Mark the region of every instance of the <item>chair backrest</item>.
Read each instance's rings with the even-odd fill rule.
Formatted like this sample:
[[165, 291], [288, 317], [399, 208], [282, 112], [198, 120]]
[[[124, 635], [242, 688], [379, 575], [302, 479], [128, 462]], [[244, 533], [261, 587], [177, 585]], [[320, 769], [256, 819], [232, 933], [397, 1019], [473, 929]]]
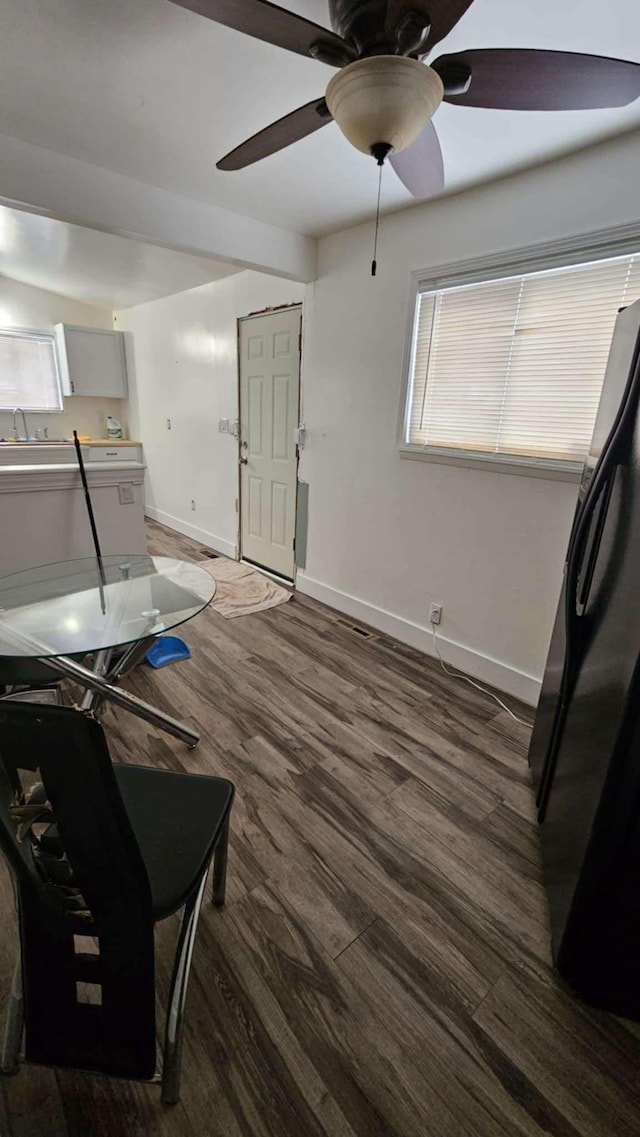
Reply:
[[[57, 673], [37, 659], [0, 656], [0, 685], [46, 685], [54, 683], [62, 677], [62, 673]], [[81, 664], [86, 653], [80, 653], [70, 657]]]
[[[25, 1017], [25, 1058], [35, 1063], [91, 1069], [118, 1076], [151, 1078], [155, 1070], [155, 986], [152, 901], [148, 876], [116, 782], [102, 728], [98, 722], [71, 708], [0, 702], [0, 845], [14, 873], [18, 896]], [[18, 831], [23, 771], [37, 775], [53, 811], [56, 826], [42, 835], [42, 848], [54, 853], [43, 857], [34, 831]], [[65, 875], [57, 871], [58, 864], [71, 878], [72, 888], [56, 882]]]
[[59, 677], [56, 673], [37, 660], [8, 659], [4, 657], [0, 657], [0, 685], [31, 685], [40, 684], [44, 685], [54, 683]]

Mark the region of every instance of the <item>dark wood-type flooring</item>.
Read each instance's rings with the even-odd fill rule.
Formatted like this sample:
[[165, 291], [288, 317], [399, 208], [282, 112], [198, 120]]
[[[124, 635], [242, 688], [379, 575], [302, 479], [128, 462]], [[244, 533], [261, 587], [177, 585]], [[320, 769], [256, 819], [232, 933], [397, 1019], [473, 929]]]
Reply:
[[[238, 787], [233, 815], [228, 904], [221, 912], [206, 904], [201, 919], [189, 992], [181, 1104], [162, 1107], [157, 1087], [30, 1067], [2, 1083], [0, 1130], [14, 1137], [148, 1137], [535, 1137], [623, 1137], [640, 1133], [640, 1028], [583, 1007], [560, 988], [550, 968], [546, 909], [526, 758], [527, 731], [513, 723], [490, 698], [444, 675], [433, 661], [383, 635], [362, 639], [340, 615], [297, 594], [291, 602], [264, 613], [228, 621], [210, 609], [181, 629], [194, 658], [158, 672], [142, 666], [127, 682], [140, 695], [201, 726], [203, 739], [194, 752], [123, 712], [108, 710], [104, 720], [114, 759], [230, 776]], [[3, 869], [4, 918], [0, 935], [0, 977], [6, 991], [16, 949], [9, 883]], [[151, 523], [150, 551], [201, 560], [199, 545]], [[158, 930], [158, 985], [164, 997], [177, 923], [173, 918]]]

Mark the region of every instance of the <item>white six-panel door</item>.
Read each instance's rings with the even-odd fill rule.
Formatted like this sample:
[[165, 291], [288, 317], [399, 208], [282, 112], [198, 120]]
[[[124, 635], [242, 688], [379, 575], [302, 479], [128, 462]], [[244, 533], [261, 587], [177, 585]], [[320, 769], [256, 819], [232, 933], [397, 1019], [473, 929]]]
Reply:
[[294, 432], [298, 424], [299, 407], [301, 310], [296, 308], [240, 320], [240, 450], [241, 538], [242, 556], [288, 578], [293, 578], [297, 472], [297, 459]]

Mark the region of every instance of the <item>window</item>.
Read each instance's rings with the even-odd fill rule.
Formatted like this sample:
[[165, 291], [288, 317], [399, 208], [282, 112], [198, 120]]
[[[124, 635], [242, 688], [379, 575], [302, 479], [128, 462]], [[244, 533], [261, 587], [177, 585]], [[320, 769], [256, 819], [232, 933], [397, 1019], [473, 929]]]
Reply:
[[13, 410], [17, 405], [27, 411], [50, 412], [63, 410], [62, 393], [54, 339], [52, 335], [0, 329], [0, 410]]
[[463, 455], [561, 467], [582, 462], [588, 452], [617, 311], [640, 296], [640, 254], [427, 291], [418, 290], [404, 438], [405, 447], [438, 455]]

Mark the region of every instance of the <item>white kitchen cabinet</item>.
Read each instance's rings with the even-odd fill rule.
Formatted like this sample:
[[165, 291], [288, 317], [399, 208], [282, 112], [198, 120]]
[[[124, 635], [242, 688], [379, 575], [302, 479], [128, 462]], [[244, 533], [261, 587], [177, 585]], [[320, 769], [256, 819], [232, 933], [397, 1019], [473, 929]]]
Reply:
[[[94, 549], [81, 478], [75, 459], [73, 446], [34, 444], [0, 444], [0, 532], [8, 538], [0, 542], [0, 577], [33, 566], [65, 560], [92, 556]], [[86, 471], [101, 548], [104, 555], [128, 555], [144, 553], [146, 549], [144, 518], [144, 466], [142, 461], [91, 461], [89, 450], [111, 448], [87, 446], [83, 448], [86, 460]], [[24, 464], [13, 461], [14, 451], [22, 452], [19, 456]], [[139, 448], [131, 446], [129, 452], [139, 452]], [[25, 451], [34, 452], [32, 458], [24, 455]], [[13, 459], [7, 463], [8, 451]], [[41, 453], [45, 461], [37, 459]]]
[[123, 332], [104, 330], [58, 323], [55, 328], [59, 360], [64, 394], [116, 398], [127, 398], [128, 393]]

